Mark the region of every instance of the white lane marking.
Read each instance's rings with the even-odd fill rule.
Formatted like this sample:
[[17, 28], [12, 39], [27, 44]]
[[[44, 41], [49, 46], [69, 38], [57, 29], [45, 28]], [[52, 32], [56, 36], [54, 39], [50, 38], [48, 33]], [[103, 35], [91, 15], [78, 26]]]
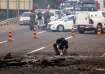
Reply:
[[[28, 54], [29, 54], [42, 50], [46, 48], [47, 47], [42, 46], [44, 47], [39, 48], [27, 53]], [[67, 40], [72, 38], [72, 36], [65, 38]]]
[[7, 41], [1, 41], [0, 44], [9, 42]]
[[103, 71], [105, 71], [105, 69], [101, 68], [97, 68], [96, 70]]
[[105, 56], [105, 52], [104, 54], [100, 57], [104, 57]]
[[37, 33], [40, 34], [47, 32], [45, 31], [42, 31], [40, 32]]
[[[0, 44], [7, 43], [9, 41], [1, 41]], [[14, 40], [16, 39], [11, 39]]]
[[67, 40], [72, 38], [72, 36], [65, 38]]
[[38, 52], [37, 51], [45, 49], [47, 47], [43, 47], [39, 48], [27, 53], [28, 54], [30, 54], [34, 52]]

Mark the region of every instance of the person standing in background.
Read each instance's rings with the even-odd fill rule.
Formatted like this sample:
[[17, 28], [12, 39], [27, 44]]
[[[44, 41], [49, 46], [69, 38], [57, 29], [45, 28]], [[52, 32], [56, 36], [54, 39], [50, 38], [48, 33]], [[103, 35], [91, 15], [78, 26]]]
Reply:
[[37, 15], [38, 24], [38, 28], [42, 30], [44, 29], [44, 23], [43, 19], [44, 21], [43, 15], [40, 11]]
[[45, 28], [47, 31], [47, 26], [49, 22], [50, 18], [49, 12], [45, 12], [44, 15], [44, 20]]
[[30, 13], [30, 29], [33, 30], [37, 28], [36, 16], [33, 12], [31, 15]]

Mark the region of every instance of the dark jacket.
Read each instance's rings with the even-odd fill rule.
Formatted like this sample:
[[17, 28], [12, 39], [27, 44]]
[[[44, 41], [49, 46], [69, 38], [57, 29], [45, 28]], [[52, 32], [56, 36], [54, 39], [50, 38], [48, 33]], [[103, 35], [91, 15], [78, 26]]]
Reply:
[[57, 43], [58, 49], [64, 50], [62, 49], [68, 49], [68, 42], [69, 41], [65, 40], [65, 38], [60, 38], [56, 40], [56, 45]]
[[38, 13], [37, 16], [38, 16], [38, 20], [41, 20], [42, 18], [42, 13]]

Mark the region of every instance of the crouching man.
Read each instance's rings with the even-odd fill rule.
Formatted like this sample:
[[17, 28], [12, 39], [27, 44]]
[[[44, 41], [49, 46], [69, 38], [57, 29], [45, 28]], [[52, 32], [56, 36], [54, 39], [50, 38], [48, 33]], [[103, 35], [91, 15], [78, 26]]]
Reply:
[[53, 44], [54, 52], [55, 50], [56, 55], [67, 55], [68, 43], [67, 39], [66, 41], [65, 38], [60, 38], [55, 41], [57, 42]]

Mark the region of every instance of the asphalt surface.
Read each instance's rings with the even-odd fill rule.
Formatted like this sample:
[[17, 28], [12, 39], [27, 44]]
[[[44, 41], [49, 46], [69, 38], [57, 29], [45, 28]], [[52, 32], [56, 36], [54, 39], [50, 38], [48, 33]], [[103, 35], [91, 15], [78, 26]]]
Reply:
[[29, 29], [27, 26], [21, 29], [18, 29], [14, 31], [12, 31], [13, 33], [13, 40], [12, 42], [8, 42], [8, 37], [7, 32], [0, 32], [0, 56], [3, 56], [9, 52], [10, 52], [15, 55], [20, 55], [18, 56], [27, 54], [36, 55], [53, 55], [55, 54], [52, 47], [53, 43], [57, 40], [56, 39], [61, 37], [68, 38], [66, 39], [70, 42], [69, 43], [68, 55], [77, 55], [94, 56], [103, 56], [105, 52], [105, 34], [103, 34], [99, 36], [95, 34], [90, 32], [91, 33], [80, 34], [76, 33], [75, 36], [76, 37], [71, 37], [71, 36], [70, 32], [51, 32], [38, 30], [37, 33], [37, 37], [35, 40], [33, 37], [33, 32], [29, 30]]
[[[7, 32], [0, 32], [0, 56], [4, 56], [5, 55], [9, 52], [13, 53], [12, 54], [12, 56], [20, 56], [27, 55], [38, 56], [42, 56], [47, 57], [56, 55], [55, 54], [55, 53], [52, 46], [54, 42], [55, 42], [57, 38], [64, 37], [69, 42], [68, 55], [79, 56], [100, 56], [104, 57], [105, 55], [105, 34], [99, 35], [97, 35], [91, 32], [88, 32], [84, 34], [81, 34], [75, 33], [75, 36], [71, 36], [71, 33], [69, 32], [51, 32], [38, 30], [37, 33], [37, 37], [35, 40], [33, 37], [33, 32], [28, 29], [30, 28], [24, 26], [24, 28], [13, 30], [9, 30], [13, 32], [13, 40], [12, 42], [8, 42]], [[104, 65], [100, 64], [100, 66], [97, 62], [97, 64], [89, 64], [85, 63], [87, 64], [82, 64], [76, 65], [78, 64], [73, 65], [63, 66], [45, 66], [47, 67], [39, 66], [35, 66], [35, 64], [31, 65], [28, 64], [23, 66], [9, 66], [2, 68], [0, 68], [0, 74], [50, 74], [85, 74], [105, 74], [105, 69]]]
[[28, 29], [30, 28], [25, 27], [27, 28], [24, 28], [20, 30], [20, 29], [15, 31], [11, 31], [13, 32], [13, 39], [15, 39], [11, 42], [8, 42], [8, 37], [7, 32], [1, 32], [0, 35], [0, 46], [1, 44], [0, 49], [1, 49], [0, 52], [1, 55], [4, 55], [9, 52], [16, 53], [23, 53], [21, 54], [25, 53], [24, 54], [36, 49], [41, 47], [44, 46], [45, 46], [57, 38], [67, 36], [63, 33], [61, 33], [55, 32], [57, 33], [51, 32], [41, 31], [37, 31], [37, 39], [34, 39], [33, 36], [33, 32]]

